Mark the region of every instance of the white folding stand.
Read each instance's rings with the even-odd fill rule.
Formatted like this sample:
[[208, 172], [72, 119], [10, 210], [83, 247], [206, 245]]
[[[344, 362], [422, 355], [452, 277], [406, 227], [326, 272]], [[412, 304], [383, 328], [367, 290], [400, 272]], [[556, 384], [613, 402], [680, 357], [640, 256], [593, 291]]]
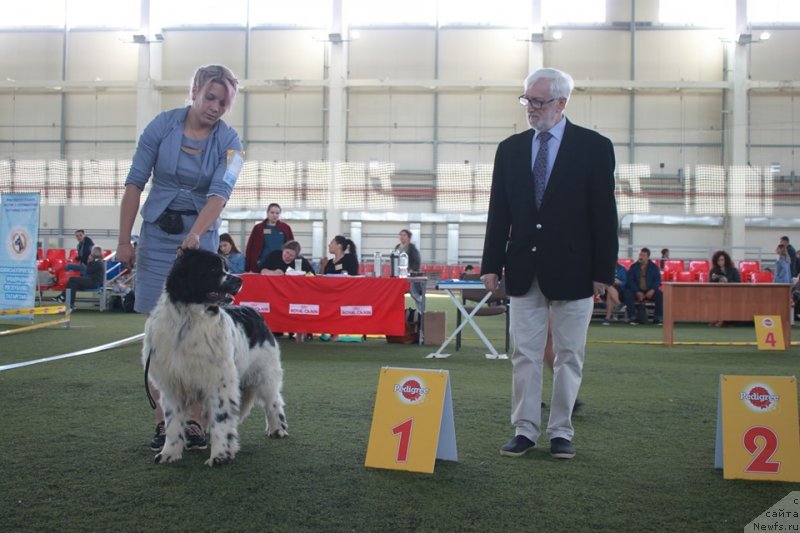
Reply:
[[498, 360], [508, 360], [507, 354], [499, 354], [492, 345], [474, 320], [475, 315], [491, 296], [491, 292], [488, 290], [482, 300], [476, 304], [471, 313], [468, 313], [461, 301], [453, 292], [468, 289], [482, 289], [485, 285], [480, 281], [464, 281], [450, 280], [437, 283], [436, 288], [445, 291], [453, 302], [459, 311], [464, 315], [465, 319], [443, 343], [436, 352], [428, 354], [426, 358], [433, 359], [448, 358], [451, 354], [442, 353], [447, 346], [468, 323], [491, 352], [484, 355], [487, 359]]

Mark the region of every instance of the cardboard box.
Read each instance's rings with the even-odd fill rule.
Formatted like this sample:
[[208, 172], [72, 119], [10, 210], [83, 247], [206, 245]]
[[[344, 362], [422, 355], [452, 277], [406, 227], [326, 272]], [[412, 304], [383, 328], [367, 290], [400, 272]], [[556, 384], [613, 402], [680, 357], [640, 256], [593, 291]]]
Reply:
[[424, 345], [440, 346], [446, 338], [446, 333], [447, 329], [446, 324], [446, 312], [431, 312], [429, 311], [424, 313]]

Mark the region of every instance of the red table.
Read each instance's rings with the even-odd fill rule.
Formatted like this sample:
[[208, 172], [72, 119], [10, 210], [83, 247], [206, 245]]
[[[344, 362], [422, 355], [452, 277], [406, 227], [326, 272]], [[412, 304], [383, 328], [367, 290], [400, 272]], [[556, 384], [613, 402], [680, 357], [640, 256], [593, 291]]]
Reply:
[[408, 280], [400, 278], [375, 278], [340, 276], [274, 276], [255, 274], [242, 274], [243, 285], [234, 303], [253, 307], [261, 312], [272, 331], [308, 333], [404, 335], [405, 331], [405, 294], [409, 289]]

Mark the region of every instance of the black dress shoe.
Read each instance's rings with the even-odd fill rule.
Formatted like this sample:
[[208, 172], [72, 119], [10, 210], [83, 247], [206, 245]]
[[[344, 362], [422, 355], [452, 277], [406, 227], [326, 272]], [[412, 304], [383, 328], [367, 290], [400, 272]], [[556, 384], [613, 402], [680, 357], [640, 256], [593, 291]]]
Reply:
[[511, 457], [518, 457], [524, 455], [529, 450], [535, 447], [535, 443], [523, 435], [517, 435], [500, 447], [500, 455]]
[[551, 448], [550, 453], [552, 457], [562, 459], [572, 459], [576, 454], [575, 448], [570, 441], [564, 438], [555, 438], [551, 440]]

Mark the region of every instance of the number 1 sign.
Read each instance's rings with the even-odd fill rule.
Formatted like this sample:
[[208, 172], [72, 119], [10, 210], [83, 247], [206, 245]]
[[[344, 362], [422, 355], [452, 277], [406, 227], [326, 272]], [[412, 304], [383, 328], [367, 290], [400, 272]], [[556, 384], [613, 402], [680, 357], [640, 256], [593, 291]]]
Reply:
[[800, 481], [800, 432], [798, 426], [797, 386], [795, 377], [720, 375], [715, 462], [715, 468], [723, 468], [723, 478], [728, 479], [743, 479], [789, 481]]
[[432, 473], [436, 458], [457, 461], [456, 442], [448, 371], [383, 367], [380, 374], [365, 464], [369, 467]]

